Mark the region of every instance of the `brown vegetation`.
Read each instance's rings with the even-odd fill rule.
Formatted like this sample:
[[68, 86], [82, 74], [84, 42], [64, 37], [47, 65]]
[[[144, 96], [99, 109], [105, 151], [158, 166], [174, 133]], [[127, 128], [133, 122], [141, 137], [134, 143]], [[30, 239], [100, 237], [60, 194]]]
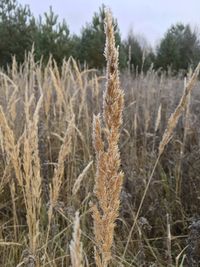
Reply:
[[[14, 59], [12, 67], [6, 72], [0, 72], [0, 155], [1, 159], [0, 172], [0, 266], [48, 266], [52, 267], [69, 266], [143, 266], [187, 266], [187, 262], [197, 267], [199, 257], [195, 254], [199, 244], [193, 237], [198, 235], [197, 230], [198, 220], [197, 216], [200, 212], [199, 137], [200, 122], [199, 113], [200, 94], [195, 85], [199, 71], [199, 65], [193, 75], [189, 74], [185, 83], [181, 77], [171, 77], [165, 73], [160, 74], [151, 69], [145, 74], [131, 76], [130, 72], [122, 74], [120, 78], [124, 94], [120, 90], [118, 68], [118, 53], [115, 47], [111, 15], [107, 12], [106, 23], [106, 32], [107, 40], [105, 54], [107, 61], [106, 76], [99, 76], [96, 70], [81, 69], [72, 58], [64, 62], [60, 70], [51, 58], [45, 68], [40, 61], [35, 63], [33, 53], [28, 55], [23, 65], [18, 66]], [[96, 151], [96, 168], [93, 164], [94, 155], [93, 143]], [[96, 116], [92, 124], [93, 114], [103, 113], [103, 118]], [[121, 118], [124, 101], [123, 122]], [[191, 222], [193, 228], [188, 229]]]

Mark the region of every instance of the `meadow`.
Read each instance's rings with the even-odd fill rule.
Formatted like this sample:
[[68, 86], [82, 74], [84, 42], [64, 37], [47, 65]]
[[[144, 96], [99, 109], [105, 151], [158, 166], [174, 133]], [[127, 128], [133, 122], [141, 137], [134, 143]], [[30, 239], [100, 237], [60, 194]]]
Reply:
[[0, 70], [0, 233], [0, 266], [13, 267], [27, 266], [32, 267], [47, 266], [51, 267], [112, 266], [164, 267], [199, 266], [200, 258], [198, 237], [200, 236], [200, 176], [199, 172], [200, 160], [200, 99], [198, 75], [200, 66], [193, 73], [191, 69], [184, 78], [182, 74], [174, 76], [168, 71], [149, 69], [147, 73], [127, 70], [118, 75], [117, 63], [118, 55], [115, 45], [111, 20], [107, 14], [106, 33], [107, 41], [105, 52], [108, 68], [102, 72], [93, 69], [81, 68], [74, 59], [64, 60], [61, 69], [51, 57], [45, 67], [42, 61], [34, 61], [34, 51], [28, 53], [23, 64], [19, 65], [13, 57], [13, 64], [6, 70]]

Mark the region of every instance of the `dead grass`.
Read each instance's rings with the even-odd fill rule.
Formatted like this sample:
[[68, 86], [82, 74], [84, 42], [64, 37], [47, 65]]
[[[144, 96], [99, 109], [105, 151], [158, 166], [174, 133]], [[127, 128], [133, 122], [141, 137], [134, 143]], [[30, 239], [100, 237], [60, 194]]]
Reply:
[[97, 267], [107, 267], [112, 257], [111, 252], [112, 242], [113, 244], [115, 222], [118, 216], [118, 213], [120, 201], [120, 195], [123, 179], [123, 173], [119, 171], [120, 163], [120, 156], [118, 147], [120, 126], [122, 125], [122, 114], [124, 99], [123, 93], [121, 89], [120, 90], [118, 67], [118, 52], [115, 46], [114, 32], [111, 13], [107, 10], [105, 21], [105, 30], [106, 38], [105, 55], [107, 62], [106, 85], [106, 89], [103, 102], [103, 111], [105, 127], [104, 130], [106, 140], [104, 141], [102, 137], [102, 128], [100, 120], [100, 116], [95, 116], [94, 121], [93, 140], [96, 153], [97, 169], [95, 180], [95, 193], [98, 203], [93, 206], [94, 231], [95, 237], [95, 259]]
[[[164, 73], [159, 74], [150, 69], [146, 75], [122, 74], [120, 79], [124, 93], [124, 107], [122, 124], [123, 93], [120, 89], [117, 62], [118, 55], [114, 45], [111, 15], [107, 19], [106, 33], [108, 38], [105, 53], [108, 65], [105, 76], [99, 76], [95, 70], [81, 69], [72, 58], [64, 62], [60, 70], [51, 58], [45, 67], [41, 62], [35, 62], [33, 53], [28, 54], [23, 65], [19, 67], [15, 60], [7, 73], [0, 72], [0, 199], [0, 266], [47, 266], [51, 267], [70, 266], [95, 266], [95, 259], [98, 266], [166, 266], [166, 254], [170, 265], [178, 267], [185, 265], [189, 256], [186, 248], [187, 244], [188, 227], [194, 216], [200, 213], [199, 197], [200, 193], [199, 157], [200, 99], [198, 76], [199, 65], [193, 75], [188, 74], [186, 87], [181, 77], [170, 77]], [[95, 223], [94, 232], [91, 211], [91, 202], [94, 203], [93, 214]], [[97, 173], [92, 163], [95, 158], [93, 144], [95, 144]], [[93, 114], [104, 114], [95, 118], [93, 126]], [[81, 220], [80, 232], [79, 216], [75, 214], [78, 209]], [[124, 173], [124, 182], [122, 187], [122, 177], [121, 168]], [[75, 217], [75, 221], [73, 234], [71, 234]], [[94, 246], [96, 250], [96, 260], [94, 256]], [[107, 90], [103, 96], [105, 86]], [[92, 193], [95, 186], [95, 195]]]

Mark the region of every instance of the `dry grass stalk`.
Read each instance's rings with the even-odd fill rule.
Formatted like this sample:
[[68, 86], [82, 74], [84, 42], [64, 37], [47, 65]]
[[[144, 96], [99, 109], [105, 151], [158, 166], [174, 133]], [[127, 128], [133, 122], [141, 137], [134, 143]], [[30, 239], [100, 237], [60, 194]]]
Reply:
[[15, 184], [13, 180], [11, 180], [10, 185], [11, 198], [12, 200], [13, 216], [14, 228], [14, 232], [15, 240], [17, 240], [17, 234], [18, 232], [17, 225], [19, 225], [17, 216], [17, 212], [15, 199], [16, 195]]
[[[5, 169], [2, 176], [1, 175], [0, 184], [0, 196], [4, 191], [4, 187], [7, 186], [5, 185], [9, 183], [11, 179], [10, 178], [10, 173], [9, 175], [10, 170], [10, 166], [8, 165], [5, 167]], [[8, 162], [7, 164], [9, 164], [9, 160]]]
[[104, 101], [103, 105], [105, 129], [106, 145], [103, 140], [101, 132], [102, 132], [100, 116], [96, 116], [94, 119], [94, 126], [93, 140], [96, 153], [97, 169], [95, 180], [95, 194], [99, 203], [93, 206], [94, 229], [96, 246], [95, 249], [95, 258], [97, 266], [106, 267], [111, 259], [111, 249], [113, 241], [115, 222], [117, 218], [120, 201], [120, 195], [123, 179], [123, 173], [119, 172], [120, 162], [120, 155], [118, 147], [119, 136], [119, 132], [122, 121], [122, 114], [124, 99], [123, 93], [120, 88], [118, 68], [118, 51], [115, 46], [114, 30], [112, 23], [112, 16], [109, 10], [107, 11], [105, 21], [105, 30], [106, 38], [105, 55], [107, 62], [107, 80], [106, 91], [104, 95]]
[[72, 267], [83, 267], [83, 255], [81, 239], [81, 235], [80, 222], [79, 214], [77, 211], [75, 215], [74, 225], [73, 238], [70, 244], [70, 248], [71, 264]]
[[154, 174], [159, 161], [162, 154], [166, 145], [168, 144], [172, 137], [173, 132], [178, 122], [178, 120], [184, 111], [187, 105], [188, 96], [191, 92], [194, 87], [198, 77], [200, 69], [200, 63], [199, 63], [194, 72], [191, 78], [185, 87], [184, 93], [183, 94], [177, 107], [170, 117], [167, 124], [167, 127], [163, 135], [163, 137], [160, 143], [159, 148], [158, 156], [155, 163], [150, 176], [148, 180], [138, 209], [132, 226], [130, 231], [129, 234], [126, 245], [124, 250], [123, 257], [124, 258], [126, 254], [131, 238], [133, 231], [140, 213], [143, 204], [147, 193]]
[[72, 190], [73, 195], [77, 194], [78, 190], [79, 190], [83, 179], [92, 165], [93, 163], [93, 161], [90, 161], [87, 166], [86, 166], [82, 172], [78, 177], [75, 182]]
[[[177, 198], [178, 196], [180, 197], [182, 181], [182, 171], [181, 169], [182, 165], [182, 161], [184, 157], [185, 147], [185, 145], [187, 137], [189, 126], [189, 121], [190, 109], [191, 91], [188, 95], [186, 102], [186, 107], [184, 117], [184, 128], [183, 141], [181, 142], [180, 151], [180, 157], [178, 163], [177, 169], [176, 184], [176, 194]], [[186, 78], [185, 80], [185, 85], [186, 83]]]
[[160, 104], [158, 109], [157, 116], [155, 124], [154, 133], [153, 143], [152, 150], [153, 152], [155, 149], [156, 135], [156, 134], [159, 128], [160, 123], [161, 121], [161, 117], [162, 105]]
[[16, 143], [14, 134], [12, 130], [8, 124], [8, 122], [5, 115], [2, 107], [0, 105], [0, 123], [1, 131], [4, 142], [3, 146], [6, 153], [9, 157], [14, 169], [16, 177], [20, 186], [22, 187], [23, 185], [23, 179], [22, 177], [20, 165], [21, 165], [20, 160], [20, 146], [19, 142]]
[[171, 245], [172, 241], [171, 230], [170, 220], [170, 216], [171, 215], [167, 214], [167, 265], [168, 267], [172, 267], [173, 266], [172, 263], [172, 250]]
[[41, 190], [42, 178], [40, 172], [41, 167], [40, 166], [40, 162], [38, 144], [38, 129], [39, 113], [41, 105], [43, 100], [43, 96], [41, 96], [36, 106], [35, 111], [32, 118], [30, 118], [29, 103], [26, 98], [25, 108], [26, 116], [26, 123], [24, 135], [24, 141], [23, 148], [24, 148], [22, 160], [23, 168], [24, 193], [25, 202], [27, 213], [27, 221], [29, 232], [29, 244], [30, 252], [34, 255], [36, 254], [36, 250], [39, 244], [39, 225], [41, 205]]
[[156, 120], [155, 127], [155, 131], [156, 133], [158, 129], [160, 124], [161, 118], [162, 105], [160, 103], [159, 107]]
[[57, 165], [54, 170], [54, 174], [52, 180], [52, 184], [49, 185], [50, 196], [50, 200], [48, 212], [48, 223], [46, 239], [45, 249], [45, 253], [46, 255], [47, 246], [50, 230], [53, 213], [53, 211], [57, 204], [61, 187], [63, 180], [65, 164], [65, 160], [67, 156], [70, 153], [71, 149], [72, 136], [72, 132], [74, 128], [74, 116], [72, 116], [72, 118], [68, 125], [63, 141], [63, 143], [60, 149], [58, 157], [58, 161]]
[[58, 157], [58, 161], [57, 165], [54, 170], [54, 175], [52, 179], [52, 183], [50, 186], [50, 207], [54, 208], [58, 200], [59, 194], [63, 180], [64, 170], [64, 166], [65, 160], [67, 156], [70, 152], [71, 150], [72, 132], [74, 128], [74, 115], [69, 123], [67, 130], [64, 137], [63, 143], [60, 149]]
[[191, 92], [195, 84], [199, 74], [200, 68], [200, 63], [199, 63], [194, 72], [191, 78], [187, 84], [184, 91], [183, 95], [177, 107], [173, 113], [170, 117], [168, 121], [166, 129], [161, 142], [160, 141], [159, 150], [159, 154], [160, 156], [163, 152], [165, 147], [169, 142], [172, 137], [173, 132], [181, 115], [185, 109], [187, 105], [187, 101], [189, 93]]
[[[66, 104], [64, 104], [65, 102], [65, 98], [64, 91], [61, 81], [60, 75], [58, 70], [57, 67], [56, 63], [55, 62], [55, 66], [54, 70], [50, 69], [50, 70], [52, 81], [54, 85], [55, 90], [57, 95], [57, 99], [56, 103], [57, 107], [58, 105], [59, 113], [63, 113], [61, 112], [63, 106], [65, 109]], [[62, 115], [60, 114], [59, 114], [60, 116]]]
[[[29, 233], [29, 247], [32, 254], [35, 255], [38, 247], [39, 233], [39, 223], [41, 203], [41, 182], [42, 180], [40, 174], [40, 162], [38, 148], [38, 128], [39, 112], [42, 102], [42, 95], [40, 98], [36, 106], [36, 108], [32, 118], [30, 118], [30, 103], [33, 102], [29, 100], [27, 95], [25, 104], [26, 120], [26, 124], [24, 133], [22, 138], [20, 138], [16, 145], [14, 134], [9, 126], [6, 118], [2, 108], [0, 106], [0, 124], [3, 135], [4, 141], [4, 147], [6, 152], [9, 157], [14, 169], [17, 180], [22, 190], [26, 207], [27, 214], [26, 215]], [[22, 142], [23, 138], [23, 150], [20, 154], [20, 146]]]

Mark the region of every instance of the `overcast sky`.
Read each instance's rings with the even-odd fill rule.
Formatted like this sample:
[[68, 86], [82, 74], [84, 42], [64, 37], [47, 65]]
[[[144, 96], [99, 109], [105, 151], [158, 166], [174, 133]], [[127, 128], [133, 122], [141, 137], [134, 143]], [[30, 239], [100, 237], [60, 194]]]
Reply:
[[79, 33], [82, 27], [86, 22], [90, 22], [94, 12], [98, 10], [102, 3], [111, 8], [113, 15], [117, 18], [121, 33], [124, 39], [131, 27], [136, 34], [143, 34], [152, 45], [156, 45], [164, 33], [170, 26], [173, 23], [179, 22], [190, 23], [193, 27], [200, 26], [200, 0], [122, 0], [46, 0], [18, 0], [19, 3], [24, 4], [29, 4], [34, 15], [37, 16], [46, 12], [51, 4], [55, 13], [59, 15], [60, 19], [65, 18], [71, 33]]

